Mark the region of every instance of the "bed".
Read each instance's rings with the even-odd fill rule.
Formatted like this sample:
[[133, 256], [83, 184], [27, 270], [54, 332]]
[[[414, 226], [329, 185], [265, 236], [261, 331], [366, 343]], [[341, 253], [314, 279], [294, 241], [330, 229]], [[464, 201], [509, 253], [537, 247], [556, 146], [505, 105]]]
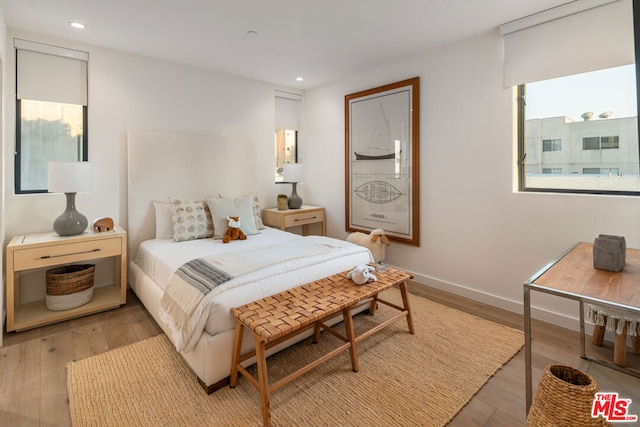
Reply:
[[[128, 203], [129, 285], [193, 370], [206, 391], [210, 393], [228, 384], [231, 365], [234, 325], [229, 310], [233, 307], [372, 261], [371, 253], [366, 248], [340, 240], [316, 236], [307, 237], [263, 226], [260, 220], [260, 202], [255, 193], [258, 181], [255, 149], [244, 140], [217, 136], [176, 134], [152, 132], [129, 132], [127, 137], [128, 175]], [[203, 260], [234, 273], [214, 287], [197, 304], [197, 316], [189, 316], [187, 330], [176, 326], [171, 309], [174, 295], [183, 295], [179, 277], [186, 265]], [[189, 235], [194, 229], [181, 233], [176, 231], [176, 205], [193, 204], [195, 200], [211, 208], [205, 224], [212, 225], [213, 231], [200, 228], [198, 238]], [[225, 243], [215, 237], [225, 225], [223, 216], [229, 210], [242, 212], [243, 231], [247, 227], [247, 240]], [[247, 167], [241, 171], [236, 165], [225, 162], [224, 158], [242, 158]], [[271, 349], [271, 354], [306, 337], [302, 335]], [[243, 352], [253, 349], [253, 341], [247, 333], [243, 345]], [[247, 365], [255, 362], [248, 359]]]

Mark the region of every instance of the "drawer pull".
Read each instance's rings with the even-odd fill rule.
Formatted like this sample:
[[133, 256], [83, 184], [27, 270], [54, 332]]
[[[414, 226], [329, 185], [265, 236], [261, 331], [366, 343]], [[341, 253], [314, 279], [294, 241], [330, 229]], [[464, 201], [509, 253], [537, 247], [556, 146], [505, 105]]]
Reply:
[[295, 222], [299, 221], [303, 221], [312, 220], [318, 218], [315, 216], [308, 218], [295, 218], [294, 220]]
[[77, 252], [64, 254], [54, 255], [45, 255], [40, 257], [40, 259], [47, 259], [66, 256], [82, 254], [87, 253], [98, 252], [102, 249], [99, 248], [95, 248], [95, 249], [84, 251]]

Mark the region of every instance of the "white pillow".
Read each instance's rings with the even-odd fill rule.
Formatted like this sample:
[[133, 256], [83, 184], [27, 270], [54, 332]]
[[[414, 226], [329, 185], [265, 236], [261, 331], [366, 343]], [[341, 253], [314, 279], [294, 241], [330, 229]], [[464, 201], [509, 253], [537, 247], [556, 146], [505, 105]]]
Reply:
[[153, 202], [155, 210], [155, 220], [156, 230], [155, 235], [156, 239], [167, 239], [173, 237], [173, 229], [172, 218], [171, 205], [167, 202]]
[[201, 200], [180, 199], [170, 198], [170, 203], [172, 215], [173, 233], [174, 241], [178, 242], [212, 237], [213, 233], [213, 224], [207, 203]]
[[258, 232], [255, 222], [253, 211], [253, 197], [250, 195], [243, 195], [232, 198], [220, 198], [208, 197], [207, 201], [212, 216], [214, 232], [214, 237], [219, 239], [223, 237], [228, 227], [228, 221], [227, 216], [238, 216], [241, 224], [240, 229], [247, 235], [257, 234]]
[[[259, 202], [258, 195], [255, 193], [248, 194], [243, 194], [243, 196], [252, 196], [252, 205], [255, 223], [258, 230], [262, 230], [266, 228], [262, 222], [261, 213], [261, 208]], [[225, 198], [225, 196], [219, 193], [219, 198]]]

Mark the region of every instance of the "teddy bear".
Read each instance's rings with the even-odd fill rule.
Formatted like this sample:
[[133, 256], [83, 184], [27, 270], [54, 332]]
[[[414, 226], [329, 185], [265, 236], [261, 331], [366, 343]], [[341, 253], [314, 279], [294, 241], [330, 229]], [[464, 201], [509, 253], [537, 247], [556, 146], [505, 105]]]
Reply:
[[232, 240], [246, 240], [247, 238], [243, 231], [240, 229], [241, 223], [238, 217], [227, 216], [228, 223], [228, 227], [223, 237], [223, 243], [228, 243]]
[[356, 285], [362, 285], [371, 281], [377, 281], [377, 277], [370, 272], [376, 271], [374, 267], [369, 265], [360, 265], [357, 266], [347, 274], [347, 279], [352, 279]]

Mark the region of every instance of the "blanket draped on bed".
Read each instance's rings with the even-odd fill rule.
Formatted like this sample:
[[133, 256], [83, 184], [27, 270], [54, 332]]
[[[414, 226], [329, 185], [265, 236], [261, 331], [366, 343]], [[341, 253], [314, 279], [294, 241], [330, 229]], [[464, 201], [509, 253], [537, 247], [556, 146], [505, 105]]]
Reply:
[[171, 277], [161, 301], [160, 317], [172, 332], [172, 337], [178, 351], [188, 351], [195, 345], [204, 327], [213, 298], [226, 290], [246, 284], [257, 278], [255, 274], [248, 278], [249, 273], [260, 272], [258, 278], [264, 278], [286, 271], [286, 264], [297, 259], [296, 269], [324, 261], [323, 255], [354, 246], [350, 243], [335, 239], [316, 236], [310, 236], [278, 245], [260, 248], [248, 251], [236, 251], [226, 254], [194, 259], [182, 265]]

